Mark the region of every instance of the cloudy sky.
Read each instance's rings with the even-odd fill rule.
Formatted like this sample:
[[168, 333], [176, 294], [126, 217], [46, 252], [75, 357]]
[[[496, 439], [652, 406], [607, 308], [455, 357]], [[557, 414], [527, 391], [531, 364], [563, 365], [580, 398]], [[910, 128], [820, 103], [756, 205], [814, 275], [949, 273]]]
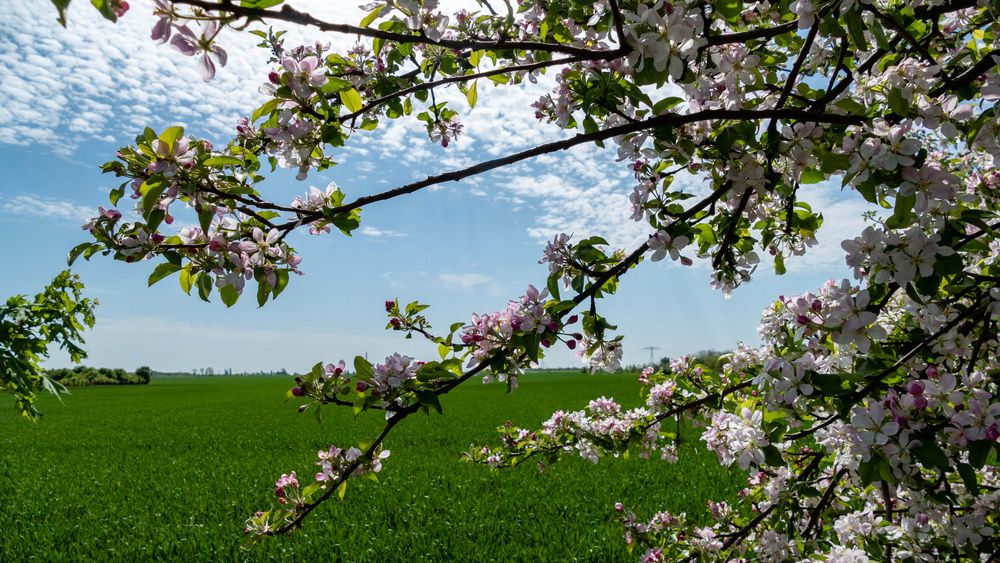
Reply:
[[[289, 239], [304, 258], [305, 277], [295, 278], [280, 299], [259, 310], [250, 298], [230, 309], [183, 295], [173, 277], [147, 289], [152, 263], [128, 265], [99, 257], [76, 265], [91, 295], [101, 300], [96, 328], [87, 335], [90, 364], [131, 369], [141, 364], [165, 371], [212, 367], [216, 370], [302, 370], [315, 363], [366, 354], [377, 360], [394, 351], [433, 357], [433, 348], [384, 331], [383, 300], [396, 297], [428, 303], [431, 322], [440, 327], [500, 308], [532, 283], [544, 286], [546, 267], [537, 263], [546, 240], [557, 233], [600, 234], [626, 248], [645, 237], [645, 230], [628, 219], [629, 171], [607, 150], [583, 147], [364, 209], [363, 226], [354, 237], [294, 235]], [[145, 127], [185, 126], [189, 133], [224, 144], [239, 117], [250, 113], [263, 100], [256, 88], [267, 78], [267, 54], [250, 35], [227, 32], [220, 37], [230, 60], [209, 85], [200, 80], [193, 60], [149, 40], [152, 1], [133, 0], [132, 9], [116, 26], [105, 21], [82, 0], [70, 7], [68, 30], [60, 28], [48, 1], [7, 0], [0, 14], [0, 259], [4, 266], [0, 294], [33, 293], [64, 267], [67, 249], [87, 239], [80, 227], [117, 183], [97, 168]], [[765, 272], [728, 300], [708, 287], [708, 268], [646, 263], [626, 276], [619, 295], [607, 300], [604, 313], [626, 334], [626, 364], [647, 361], [647, 346], [658, 347], [657, 355], [676, 355], [711, 348], [730, 348], [738, 339], [754, 343], [760, 310], [778, 295], [798, 293], [847, 274], [838, 241], [858, 229], [862, 206], [833, 187], [811, 187], [802, 197], [824, 210], [826, 221], [818, 249], [789, 265], [790, 273], [779, 278]], [[339, 164], [300, 183], [287, 173], [274, 174], [262, 188], [273, 199], [286, 202], [312, 185], [322, 187], [334, 180], [350, 197], [378, 192], [405, 182], [560, 138], [564, 133], [535, 121], [530, 103], [552, 85], [543, 79], [538, 84], [498, 89], [481, 83], [477, 107], [462, 116], [466, 133], [446, 151], [429, 142], [421, 123], [399, 120], [350, 141], [351, 146], [332, 155]], [[354, 23], [363, 16], [352, 1], [294, 3], [325, 18]], [[348, 49], [355, 39], [292, 30], [288, 44], [321, 40]], [[553, 350], [545, 366], [578, 365], [579, 360], [566, 350]], [[66, 358], [55, 353], [50, 365], [66, 365]], [[457, 90], [444, 96], [462, 100]]]

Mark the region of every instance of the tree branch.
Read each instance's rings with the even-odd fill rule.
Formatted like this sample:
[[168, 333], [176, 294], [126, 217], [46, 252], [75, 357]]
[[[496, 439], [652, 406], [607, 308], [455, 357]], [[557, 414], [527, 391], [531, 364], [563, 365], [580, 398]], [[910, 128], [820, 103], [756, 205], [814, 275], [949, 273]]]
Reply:
[[[773, 110], [736, 110], [716, 109], [687, 114], [664, 114], [634, 123], [629, 123], [590, 133], [582, 133], [566, 139], [540, 145], [523, 151], [480, 163], [466, 168], [428, 177], [422, 180], [369, 196], [363, 196], [334, 208], [329, 209], [328, 213], [342, 213], [374, 203], [388, 200], [415, 192], [430, 186], [452, 181], [456, 181], [538, 156], [565, 150], [578, 145], [609, 139], [614, 137], [661, 127], [673, 127], [703, 121], [731, 119], [756, 120], [763, 119], [789, 119], [807, 122], [818, 122], [845, 125], [861, 124], [869, 119], [865, 117], [825, 113], [793, 108]], [[320, 212], [300, 212], [303, 221], [289, 222], [277, 228], [284, 230], [290, 230], [301, 224], [308, 224], [323, 218]]]
[[548, 67], [585, 61], [591, 59], [580, 57], [567, 57], [558, 59], [498, 68], [472, 74], [452, 76], [433, 81], [415, 85], [375, 99], [370, 102], [357, 111], [339, 117], [339, 121], [343, 123], [354, 119], [391, 100], [420, 91], [429, 90], [439, 86], [455, 83], [460, 83], [501, 74], [530, 71]]
[[224, 12], [238, 16], [263, 20], [283, 21], [299, 25], [314, 27], [322, 31], [375, 38], [398, 43], [429, 44], [453, 49], [494, 50], [522, 50], [568, 54], [590, 59], [616, 58], [624, 54], [619, 51], [606, 51], [583, 48], [560, 44], [531, 41], [509, 41], [502, 39], [495, 41], [444, 39], [433, 40], [422, 34], [407, 34], [384, 31], [379, 29], [323, 21], [305, 12], [296, 9], [286, 4], [279, 10], [270, 10], [236, 5], [226, 2], [219, 2], [203, 0], [174, 0], [174, 5], [188, 5], [216, 12]]

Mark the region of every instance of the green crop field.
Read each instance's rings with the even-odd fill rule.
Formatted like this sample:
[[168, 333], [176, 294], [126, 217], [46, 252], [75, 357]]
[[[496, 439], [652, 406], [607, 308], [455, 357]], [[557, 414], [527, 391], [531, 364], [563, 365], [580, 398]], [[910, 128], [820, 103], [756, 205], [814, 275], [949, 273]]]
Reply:
[[45, 417], [36, 425], [16, 417], [7, 396], [0, 399], [0, 561], [123, 560], [235, 561], [239, 560], [452, 561], [569, 560], [614, 561], [629, 559], [613, 507], [618, 500], [647, 518], [660, 508], [706, 521], [705, 498], [732, 499], [743, 480], [721, 469], [693, 432], [687, 433], [677, 465], [637, 457], [603, 460], [597, 466], [575, 456], [538, 473], [533, 463], [503, 473], [461, 462], [460, 455], [472, 444], [493, 443], [495, 428], [506, 420], [535, 427], [555, 409], [579, 409], [597, 395], [613, 397], [629, 407], [640, 403], [635, 375], [591, 375], [567, 373], [528, 374], [515, 394], [506, 394], [502, 386], [470, 382], [443, 399], [444, 415], [413, 415], [390, 435], [385, 446], [392, 451], [378, 484], [365, 480], [352, 482], [343, 501], [332, 500], [315, 512], [295, 536], [275, 538], [244, 551], [241, 525], [247, 516], [273, 502], [273, 482], [281, 473], [294, 470], [311, 481], [316, 451], [333, 443], [342, 446], [373, 438], [380, 425], [380, 413], [368, 413], [355, 420], [349, 409], [325, 408], [321, 424], [310, 414], [297, 414], [297, 402], [283, 402], [288, 378], [161, 378], [146, 386], [77, 388], [61, 402], [49, 396], [40, 401]]

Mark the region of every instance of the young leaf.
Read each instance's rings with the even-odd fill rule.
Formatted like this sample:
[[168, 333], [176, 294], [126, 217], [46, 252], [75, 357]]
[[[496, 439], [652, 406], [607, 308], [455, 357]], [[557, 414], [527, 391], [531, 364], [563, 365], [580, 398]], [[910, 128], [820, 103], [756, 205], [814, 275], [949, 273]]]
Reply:
[[339, 96], [344, 106], [352, 113], [357, 112], [362, 109], [363, 105], [360, 95], [356, 89], [352, 88], [351, 89], [339, 92]]
[[148, 279], [148, 286], [151, 286], [166, 277], [180, 270], [180, 267], [170, 262], [166, 262], [158, 265], [151, 274]]
[[470, 108], [475, 107], [478, 97], [477, 92], [477, 87], [478, 81], [474, 81], [468, 89], [466, 95]]

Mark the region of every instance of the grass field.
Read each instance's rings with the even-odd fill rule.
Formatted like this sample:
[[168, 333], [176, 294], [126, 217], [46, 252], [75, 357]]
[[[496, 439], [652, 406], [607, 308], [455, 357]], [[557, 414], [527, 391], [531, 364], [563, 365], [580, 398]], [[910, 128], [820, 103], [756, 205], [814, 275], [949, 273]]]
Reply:
[[0, 399], [0, 561], [43, 560], [165, 560], [194, 561], [283, 560], [407, 561], [564, 560], [613, 561], [629, 559], [612, 506], [619, 500], [646, 518], [661, 507], [705, 521], [704, 498], [731, 498], [740, 487], [739, 478], [722, 471], [693, 433], [676, 465], [638, 459], [608, 459], [595, 466], [579, 458], [568, 459], [539, 474], [532, 465], [498, 473], [458, 460], [471, 443], [492, 443], [496, 426], [509, 419], [516, 424], [535, 426], [557, 408], [579, 409], [597, 395], [613, 396], [628, 407], [640, 403], [634, 375], [528, 374], [515, 394], [505, 394], [502, 386], [471, 382], [444, 398], [444, 416], [418, 414], [405, 421], [385, 442], [392, 453], [377, 484], [364, 480], [351, 483], [344, 501], [331, 501], [319, 509], [293, 537], [274, 538], [248, 551], [241, 550], [243, 520], [272, 502], [273, 480], [288, 470], [311, 476], [316, 451], [331, 444], [351, 445], [374, 436], [381, 424], [377, 412], [354, 419], [348, 410], [325, 408], [322, 423], [296, 412], [297, 403], [282, 401], [288, 378], [163, 378], [149, 385], [76, 389], [61, 403], [47, 396], [40, 404], [45, 417], [36, 425], [15, 417], [7, 396]]

